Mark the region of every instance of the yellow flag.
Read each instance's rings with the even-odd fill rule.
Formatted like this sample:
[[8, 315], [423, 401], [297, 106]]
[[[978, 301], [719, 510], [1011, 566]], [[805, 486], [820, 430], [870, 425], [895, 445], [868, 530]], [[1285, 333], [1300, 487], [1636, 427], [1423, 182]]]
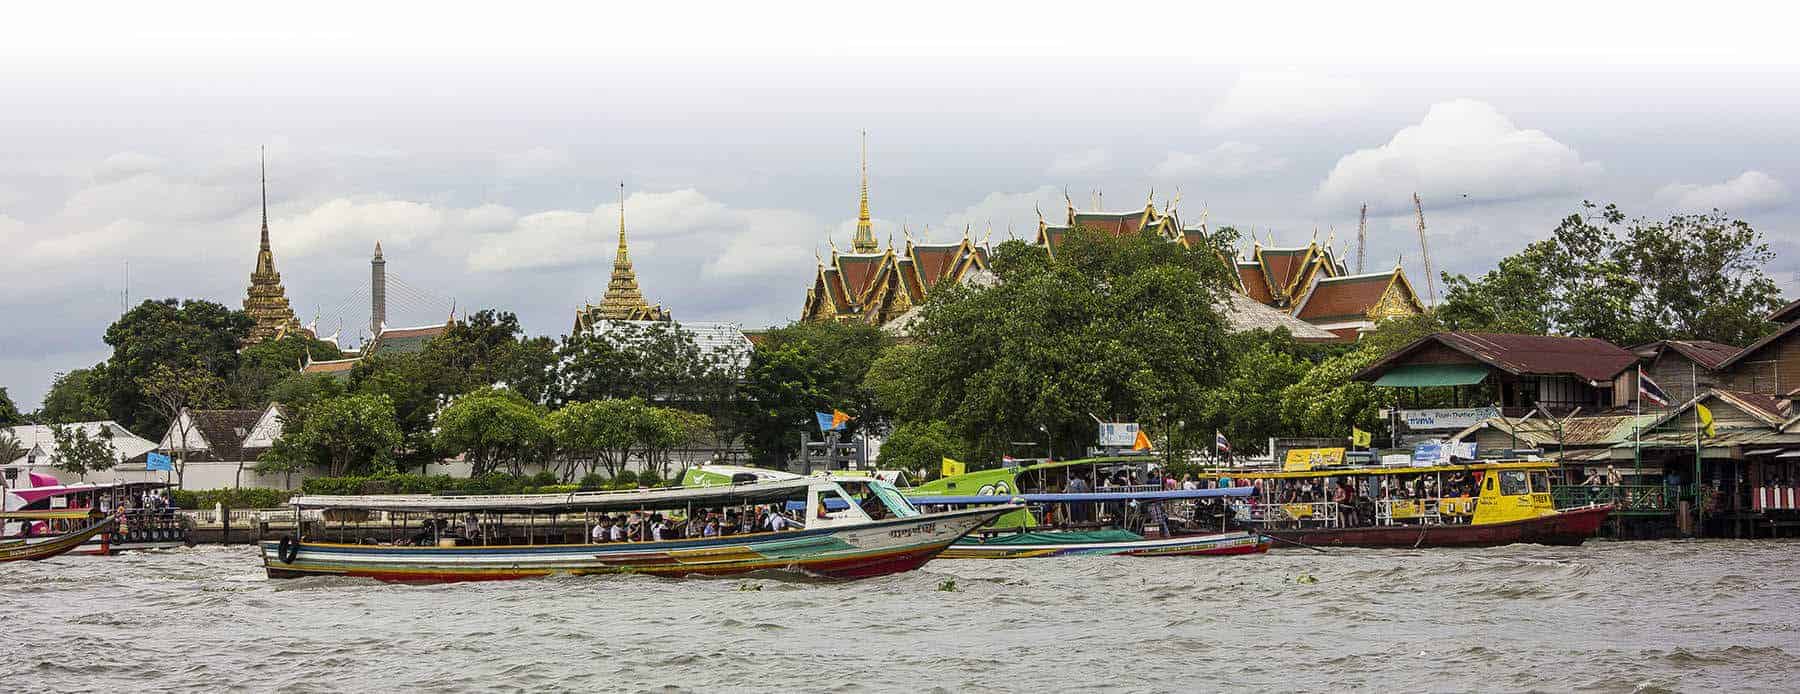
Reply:
[[1696, 404], [1696, 415], [1698, 419], [1700, 429], [1705, 437], [1712, 437], [1716, 436], [1714, 425], [1714, 419], [1710, 409], [1701, 404]]
[[1136, 435], [1132, 449], [1134, 451], [1140, 451], [1149, 450], [1153, 447], [1146, 434], [1140, 429]]
[[1351, 439], [1354, 447], [1369, 447], [1372, 443], [1372, 433], [1361, 430], [1353, 426]]
[[963, 475], [966, 471], [966, 464], [947, 457], [942, 457], [942, 463], [941, 476], [948, 477]]

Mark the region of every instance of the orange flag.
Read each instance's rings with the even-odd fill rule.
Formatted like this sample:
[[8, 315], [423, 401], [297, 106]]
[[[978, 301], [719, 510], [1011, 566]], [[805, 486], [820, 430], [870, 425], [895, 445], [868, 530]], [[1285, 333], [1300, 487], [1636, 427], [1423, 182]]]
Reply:
[[1148, 450], [1152, 448], [1152, 444], [1146, 434], [1140, 429], [1136, 435], [1132, 450], [1139, 451]]

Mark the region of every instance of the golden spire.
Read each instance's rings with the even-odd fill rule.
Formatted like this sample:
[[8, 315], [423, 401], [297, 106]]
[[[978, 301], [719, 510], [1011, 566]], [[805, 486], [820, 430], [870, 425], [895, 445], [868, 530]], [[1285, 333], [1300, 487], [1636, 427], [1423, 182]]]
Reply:
[[281, 336], [290, 328], [298, 328], [298, 323], [282, 285], [280, 273], [276, 271], [271, 248], [267, 209], [266, 182], [266, 152], [259, 152], [259, 171], [261, 190], [261, 222], [259, 250], [243, 305], [245, 312], [255, 321], [247, 341], [254, 343]]
[[660, 307], [650, 305], [641, 293], [629, 255], [626, 237], [625, 212], [626, 197], [625, 186], [621, 181], [620, 189], [618, 246], [609, 282], [600, 304], [586, 309], [591, 319], [608, 320], [640, 320], [663, 321], [670, 320], [669, 313]]
[[873, 235], [869, 201], [868, 162], [866, 142], [866, 131], [861, 131], [861, 169], [860, 208], [852, 249], [854, 253], [876, 253], [879, 249], [878, 243]]

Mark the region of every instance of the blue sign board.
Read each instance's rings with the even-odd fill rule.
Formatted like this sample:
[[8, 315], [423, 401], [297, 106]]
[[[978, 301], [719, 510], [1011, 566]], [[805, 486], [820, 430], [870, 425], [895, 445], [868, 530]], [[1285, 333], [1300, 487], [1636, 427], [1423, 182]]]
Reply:
[[170, 457], [164, 454], [155, 452], [149, 452], [146, 458], [146, 470], [173, 471], [172, 461]]

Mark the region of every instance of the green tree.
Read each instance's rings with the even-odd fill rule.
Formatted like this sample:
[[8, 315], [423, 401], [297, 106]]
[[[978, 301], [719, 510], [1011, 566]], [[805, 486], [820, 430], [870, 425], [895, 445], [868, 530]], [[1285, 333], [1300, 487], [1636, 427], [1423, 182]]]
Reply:
[[459, 397], [441, 412], [437, 419], [437, 450], [448, 456], [463, 455], [470, 463], [472, 477], [504, 469], [516, 475], [521, 474], [525, 464], [539, 459], [551, 438], [541, 407], [508, 389], [488, 388], [469, 392]]
[[112, 356], [97, 369], [98, 385], [94, 392], [104, 400], [110, 417], [132, 431], [157, 431], [165, 427], [174, 415], [155, 405], [142, 389], [142, 384], [160, 365], [178, 370], [199, 369], [223, 381], [236, 370], [239, 346], [247, 337], [253, 322], [246, 314], [209, 301], [165, 299], [158, 301], [147, 300], [132, 309], [106, 329], [105, 342], [113, 348]]
[[[1325, 359], [1306, 372], [1300, 380], [1281, 391], [1283, 429], [1288, 435], [1318, 437], [1348, 436], [1353, 426], [1379, 435], [1389, 429], [1379, 415], [1379, 409], [1398, 405], [1396, 389], [1375, 387], [1369, 382], [1351, 381], [1351, 376], [1403, 346], [1442, 329], [1434, 316], [1428, 314], [1382, 321], [1374, 331], [1364, 336], [1353, 349]], [[1428, 407], [1438, 404], [1438, 399], [1427, 399], [1413, 406]]]
[[8, 394], [5, 387], [0, 386], [0, 426], [13, 426], [24, 423], [24, 418]]
[[275, 384], [294, 374], [309, 357], [313, 360], [330, 360], [343, 358], [337, 344], [311, 338], [295, 331], [279, 339], [269, 340], [246, 347], [239, 352], [238, 365], [226, 381], [225, 398], [235, 407], [250, 409], [265, 407], [271, 400], [269, 391]]
[[976, 464], [1009, 453], [1013, 441], [1050, 439], [1056, 454], [1076, 454], [1095, 440], [1095, 416], [1112, 421], [1136, 421], [1166, 431], [1179, 421], [1198, 421], [1206, 393], [1225, 378], [1227, 325], [1216, 307], [1229, 278], [1216, 248], [1184, 248], [1151, 233], [1117, 237], [1078, 228], [1064, 238], [1053, 261], [1042, 261], [1043, 248], [1010, 240], [996, 248], [994, 266], [1001, 281], [991, 286], [939, 286], [913, 329], [918, 351], [883, 364], [878, 375], [903, 382], [867, 386], [898, 397], [893, 405], [915, 420], [942, 420]]
[[1289, 429], [1283, 415], [1286, 389], [1302, 380], [1331, 349], [1298, 344], [1284, 329], [1273, 331], [1255, 331], [1229, 336], [1227, 345], [1231, 366], [1224, 381], [1204, 391], [1196, 419], [1177, 423], [1177, 427], [1154, 432], [1153, 438], [1159, 445], [1179, 452], [1195, 448], [1211, 450], [1214, 430], [1225, 433], [1240, 454], [1264, 453], [1264, 444], [1269, 438], [1289, 435]]
[[172, 462], [178, 482], [184, 479], [186, 456], [194, 433], [192, 419], [179, 417], [187, 409], [202, 409], [216, 406], [221, 400], [224, 382], [211, 372], [196, 366], [173, 368], [165, 364], [158, 364], [150, 373], [139, 380], [137, 387], [151, 408], [164, 421], [169, 423], [177, 449], [175, 458]]
[[951, 432], [947, 424], [938, 420], [918, 421], [904, 421], [895, 426], [887, 439], [883, 441], [877, 462], [878, 467], [909, 471], [923, 478], [932, 475], [933, 471], [941, 469], [941, 460], [946, 457], [959, 460], [963, 458], [961, 443]]
[[800, 432], [816, 427], [815, 412], [839, 409], [855, 417], [846, 435], [882, 422], [886, 417], [865, 379], [872, 363], [891, 339], [879, 329], [862, 323], [799, 322], [768, 331], [752, 358], [744, 378], [740, 411], [746, 446], [755, 460], [764, 465], [779, 466], [798, 454]]
[[52, 426], [52, 432], [57, 462], [55, 468], [78, 475], [111, 469], [117, 462], [117, 454], [113, 444], [110, 430], [102, 428], [98, 434], [91, 436], [81, 427]]
[[28, 450], [17, 437], [8, 430], [0, 430], [0, 465], [5, 465], [26, 455]]
[[397, 424], [403, 440], [396, 453], [396, 464], [400, 469], [424, 468], [437, 459], [435, 452], [434, 418], [442, 407], [458, 393], [460, 377], [454, 374], [434, 373], [419, 354], [397, 353], [378, 353], [359, 362], [352, 370], [349, 389], [353, 392], [386, 397], [394, 404]]
[[39, 414], [45, 423], [61, 424], [96, 421], [108, 418], [105, 400], [98, 391], [100, 383], [96, 375], [96, 369], [77, 369], [57, 374], [45, 397]]
[[332, 476], [392, 469], [392, 454], [401, 441], [392, 403], [383, 395], [354, 394], [320, 399], [308, 408], [299, 431], [284, 430], [283, 445], [278, 441], [276, 459], [299, 465], [309, 461], [321, 463]]
[[1624, 346], [1661, 339], [1698, 339], [1746, 345], [1770, 330], [1763, 317], [1780, 305], [1780, 292], [1764, 270], [1774, 256], [1760, 235], [1746, 221], [1729, 219], [1723, 212], [1673, 215], [1666, 220], [1628, 219], [1615, 204], [1601, 208], [1585, 201], [1582, 210], [1563, 219], [1549, 238], [1532, 243], [1478, 279], [1445, 273], [1446, 300], [1437, 312], [1451, 329], [1576, 335], [1602, 338]]

